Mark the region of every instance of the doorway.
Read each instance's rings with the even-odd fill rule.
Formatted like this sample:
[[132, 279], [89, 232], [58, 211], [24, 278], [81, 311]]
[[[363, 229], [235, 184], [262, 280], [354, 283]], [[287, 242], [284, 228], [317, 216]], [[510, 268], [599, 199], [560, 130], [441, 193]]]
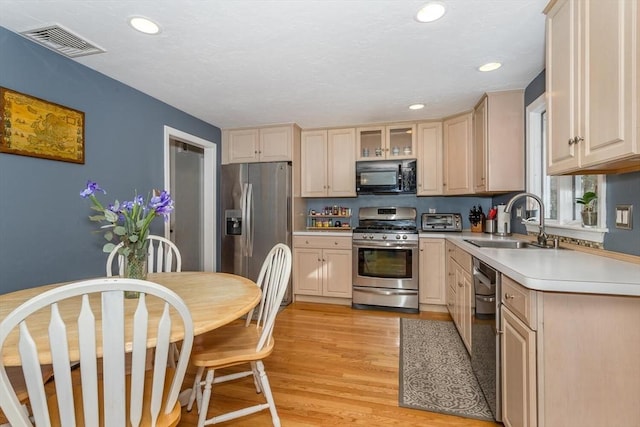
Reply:
[[165, 126], [164, 138], [165, 150], [165, 188], [168, 188], [175, 202], [176, 207], [165, 227], [165, 236], [178, 245], [182, 258], [182, 269], [186, 271], [215, 271], [217, 255], [216, 246], [216, 215], [215, 211], [216, 189], [216, 159], [217, 147], [214, 143], [172, 128]]

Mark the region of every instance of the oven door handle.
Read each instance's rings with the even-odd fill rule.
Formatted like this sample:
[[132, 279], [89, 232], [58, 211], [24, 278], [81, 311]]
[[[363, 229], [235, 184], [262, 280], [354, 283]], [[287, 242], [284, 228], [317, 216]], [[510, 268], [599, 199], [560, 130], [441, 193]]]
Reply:
[[389, 296], [394, 295], [413, 295], [417, 294], [417, 290], [393, 289], [394, 290], [386, 289], [374, 288], [354, 287], [354, 290], [357, 290], [358, 292], [374, 294], [379, 295], [385, 295]]
[[409, 243], [405, 245], [394, 242], [388, 242], [394, 244], [392, 245], [387, 244], [381, 243], [383, 244], [378, 244], [374, 242], [358, 242], [352, 241], [352, 248], [369, 248], [392, 249], [417, 249], [419, 246], [417, 242], [413, 243]]

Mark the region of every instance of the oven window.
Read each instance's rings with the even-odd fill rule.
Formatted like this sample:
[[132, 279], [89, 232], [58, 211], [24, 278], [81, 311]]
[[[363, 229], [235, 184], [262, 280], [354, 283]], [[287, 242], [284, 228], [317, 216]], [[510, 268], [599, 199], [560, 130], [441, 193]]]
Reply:
[[358, 248], [358, 275], [366, 277], [379, 278], [406, 279], [412, 278], [413, 249], [369, 248]]

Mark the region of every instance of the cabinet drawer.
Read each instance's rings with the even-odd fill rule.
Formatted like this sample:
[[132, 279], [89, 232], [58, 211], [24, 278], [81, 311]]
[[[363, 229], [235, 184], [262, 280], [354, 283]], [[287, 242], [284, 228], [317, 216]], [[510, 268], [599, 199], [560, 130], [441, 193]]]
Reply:
[[293, 246], [300, 248], [320, 248], [327, 249], [331, 248], [340, 249], [352, 249], [352, 240], [350, 236], [339, 237], [329, 236], [293, 236]]
[[502, 275], [502, 289], [501, 302], [507, 307], [521, 320], [533, 330], [537, 330], [537, 293], [522, 286], [507, 276]]
[[471, 273], [472, 267], [472, 259], [471, 255], [464, 250], [456, 246], [454, 254], [454, 257], [457, 262], [466, 272]]

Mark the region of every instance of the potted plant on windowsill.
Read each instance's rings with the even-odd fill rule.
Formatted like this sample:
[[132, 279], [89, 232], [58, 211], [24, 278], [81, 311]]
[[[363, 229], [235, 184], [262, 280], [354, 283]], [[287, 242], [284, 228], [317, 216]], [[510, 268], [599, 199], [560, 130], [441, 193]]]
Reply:
[[586, 227], [593, 227], [597, 226], [598, 221], [597, 214], [597, 210], [595, 202], [597, 198], [597, 193], [589, 191], [584, 193], [582, 197], [576, 199], [576, 203], [583, 205], [581, 213], [583, 224]]

